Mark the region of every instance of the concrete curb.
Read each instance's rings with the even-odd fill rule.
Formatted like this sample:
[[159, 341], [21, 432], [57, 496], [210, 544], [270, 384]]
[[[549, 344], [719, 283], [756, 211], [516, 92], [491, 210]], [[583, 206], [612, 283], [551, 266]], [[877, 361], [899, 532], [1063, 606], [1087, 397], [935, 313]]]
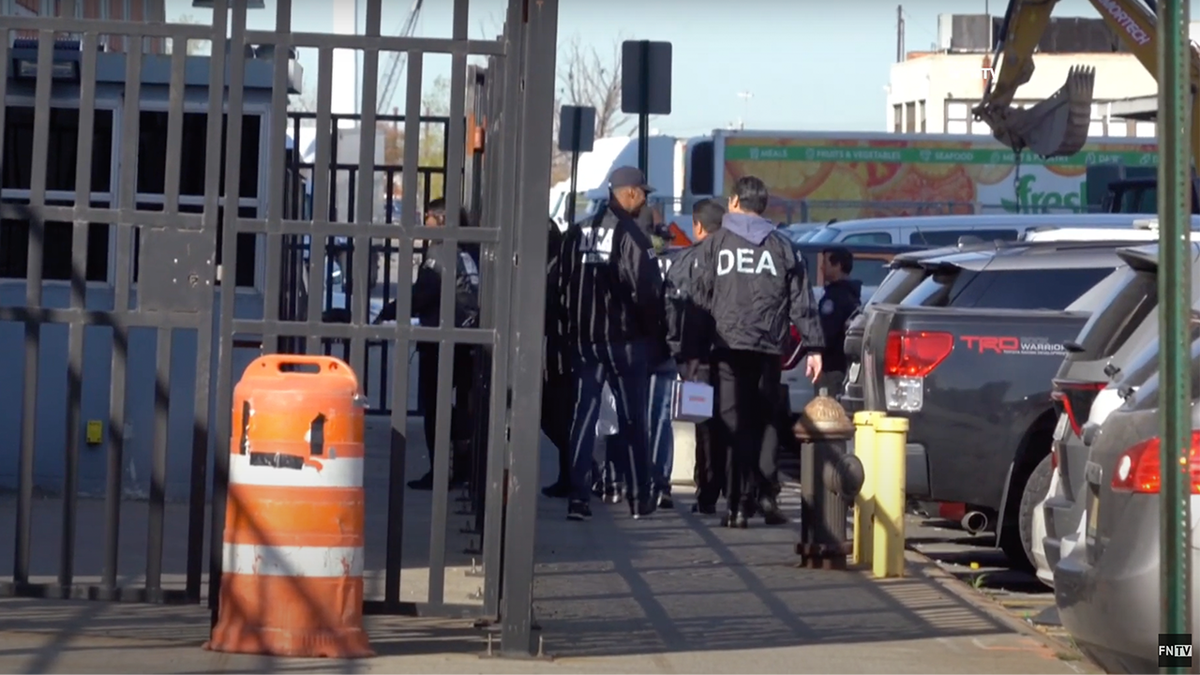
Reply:
[[1036, 639], [1049, 649], [1057, 653], [1073, 654], [1082, 662], [1089, 665], [1096, 672], [1103, 672], [1074, 646], [1045, 633], [1028, 623], [1014, 616], [995, 600], [977, 591], [965, 582], [942, 568], [936, 561], [911, 547], [906, 547], [908, 561], [919, 565], [918, 573], [936, 583], [946, 590], [999, 623], [1019, 633]]

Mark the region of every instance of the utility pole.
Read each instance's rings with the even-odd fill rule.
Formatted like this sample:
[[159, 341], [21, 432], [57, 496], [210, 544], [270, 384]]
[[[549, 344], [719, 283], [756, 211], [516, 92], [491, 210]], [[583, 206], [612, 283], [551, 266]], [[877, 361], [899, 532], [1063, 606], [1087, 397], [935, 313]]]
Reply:
[[897, 47], [896, 56], [896, 63], [904, 62], [904, 41], [905, 25], [902, 5], [897, 5], [897, 28], [896, 43]]
[[745, 129], [745, 121], [748, 116], [749, 102], [753, 95], [750, 91], [738, 92], [737, 96], [742, 99], [744, 110], [743, 115], [739, 121], [739, 128], [743, 130]]
[[[1160, 493], [1160, 614], [1159, 633], [1178, 636], [1191, 633], [1190, 544], [1191, 445], [1191, 382], [1189, 309], [1191, 305], [1190, 284], [1177, 281], [1191, 278], [1191, 248], [1188, 235], [1190, 228], [1191, 166], [1190, 73], [1189, 6], [1187, 0], [1158, 0], [1157, 13], [1159, 30], [1158, 49], [1158, 176], [1159, 250], [1160, 272], [1158, 282], [1161, 395], [1159, 411], [1161, 484]], [[1169, 664], [1161, 672], [1186, 673], [1191, 668]]]

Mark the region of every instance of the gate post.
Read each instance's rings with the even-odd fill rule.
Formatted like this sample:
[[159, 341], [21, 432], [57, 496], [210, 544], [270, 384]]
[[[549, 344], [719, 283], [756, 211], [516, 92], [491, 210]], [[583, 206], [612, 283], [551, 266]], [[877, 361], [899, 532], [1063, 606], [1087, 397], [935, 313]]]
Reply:
[[535, 3], [510, 0], [510, 14], [512, 4], [525, 5], [524, 39], [519, 47], [524, 53], [521, 69], [524, 82], [519, 121], [523, 143], [516, 174], [515, 258], [514, 299], [516, 303], [513, 331], [514, 362], [512, 388], [522, 395], [513, 397], [508, 455], [511, 468], [508, 503], [506, 507], [503, 578], [505, 612], [502, 617], [501, 651], [504, 656], [529, 656], [535, 652], [532, 636], [532, 599], [540, 455], [540, 392], [542, 375], [545, 285], [548, 232], [546, 225], [551, 158], [555, 76], [558, 0], [541, 0]]

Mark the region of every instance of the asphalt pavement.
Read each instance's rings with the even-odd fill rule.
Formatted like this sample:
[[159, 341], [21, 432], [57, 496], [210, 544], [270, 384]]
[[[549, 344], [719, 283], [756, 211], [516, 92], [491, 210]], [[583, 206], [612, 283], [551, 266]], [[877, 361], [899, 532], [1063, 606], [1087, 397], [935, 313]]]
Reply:
[[1055, 605], [1053, 590], [1038, 580], [1034, 572], [1012, 567], [1003, 552], [996, 548], [994, 536], [990, 533], [970, 534], [953, 521], [910, 513], [906, 521], [907, 547], [931, 560], [942, 570], [1009, 614], [1055, 640], [1074, 649], [1070, 635], [1062, 628]]

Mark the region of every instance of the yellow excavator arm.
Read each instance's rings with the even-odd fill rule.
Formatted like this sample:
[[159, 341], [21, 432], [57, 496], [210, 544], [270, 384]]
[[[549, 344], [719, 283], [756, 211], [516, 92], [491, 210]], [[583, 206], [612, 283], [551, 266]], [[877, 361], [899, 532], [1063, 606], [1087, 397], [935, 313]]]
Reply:
[[[1017, 88], [1029, 81], [1034, 70], [1033, 55], [1048, 25], [1057, 0], [1010, 0], [998, 41], [994, 75], [986, 87], [982, 101], [973, 111], [976, 119], [988, 124], [996, 138], [1017, 152], [1028, 149], [1043, 157], [1069, 156], [1078, 152], [1086, 142], [1090, 125], [1094, 83], [1094, 69], [1084, 66], [1072, 68], [1064, 86], [1049, 98], [1026, 109], [1015, 108], [1012, 104]], [[1089, 0], [1105, 21], [1149, 72], [1157, 78], [1157, 22], [1151, 0]], [[1191, 78], [1194, 92], [1200, 82], [1200, 56], [1193, 48]], [[1194, 109], [1192, 117], [1193, 157], [1198, 157], [1200, 138], [1196, 133], [1200, 117]]]

